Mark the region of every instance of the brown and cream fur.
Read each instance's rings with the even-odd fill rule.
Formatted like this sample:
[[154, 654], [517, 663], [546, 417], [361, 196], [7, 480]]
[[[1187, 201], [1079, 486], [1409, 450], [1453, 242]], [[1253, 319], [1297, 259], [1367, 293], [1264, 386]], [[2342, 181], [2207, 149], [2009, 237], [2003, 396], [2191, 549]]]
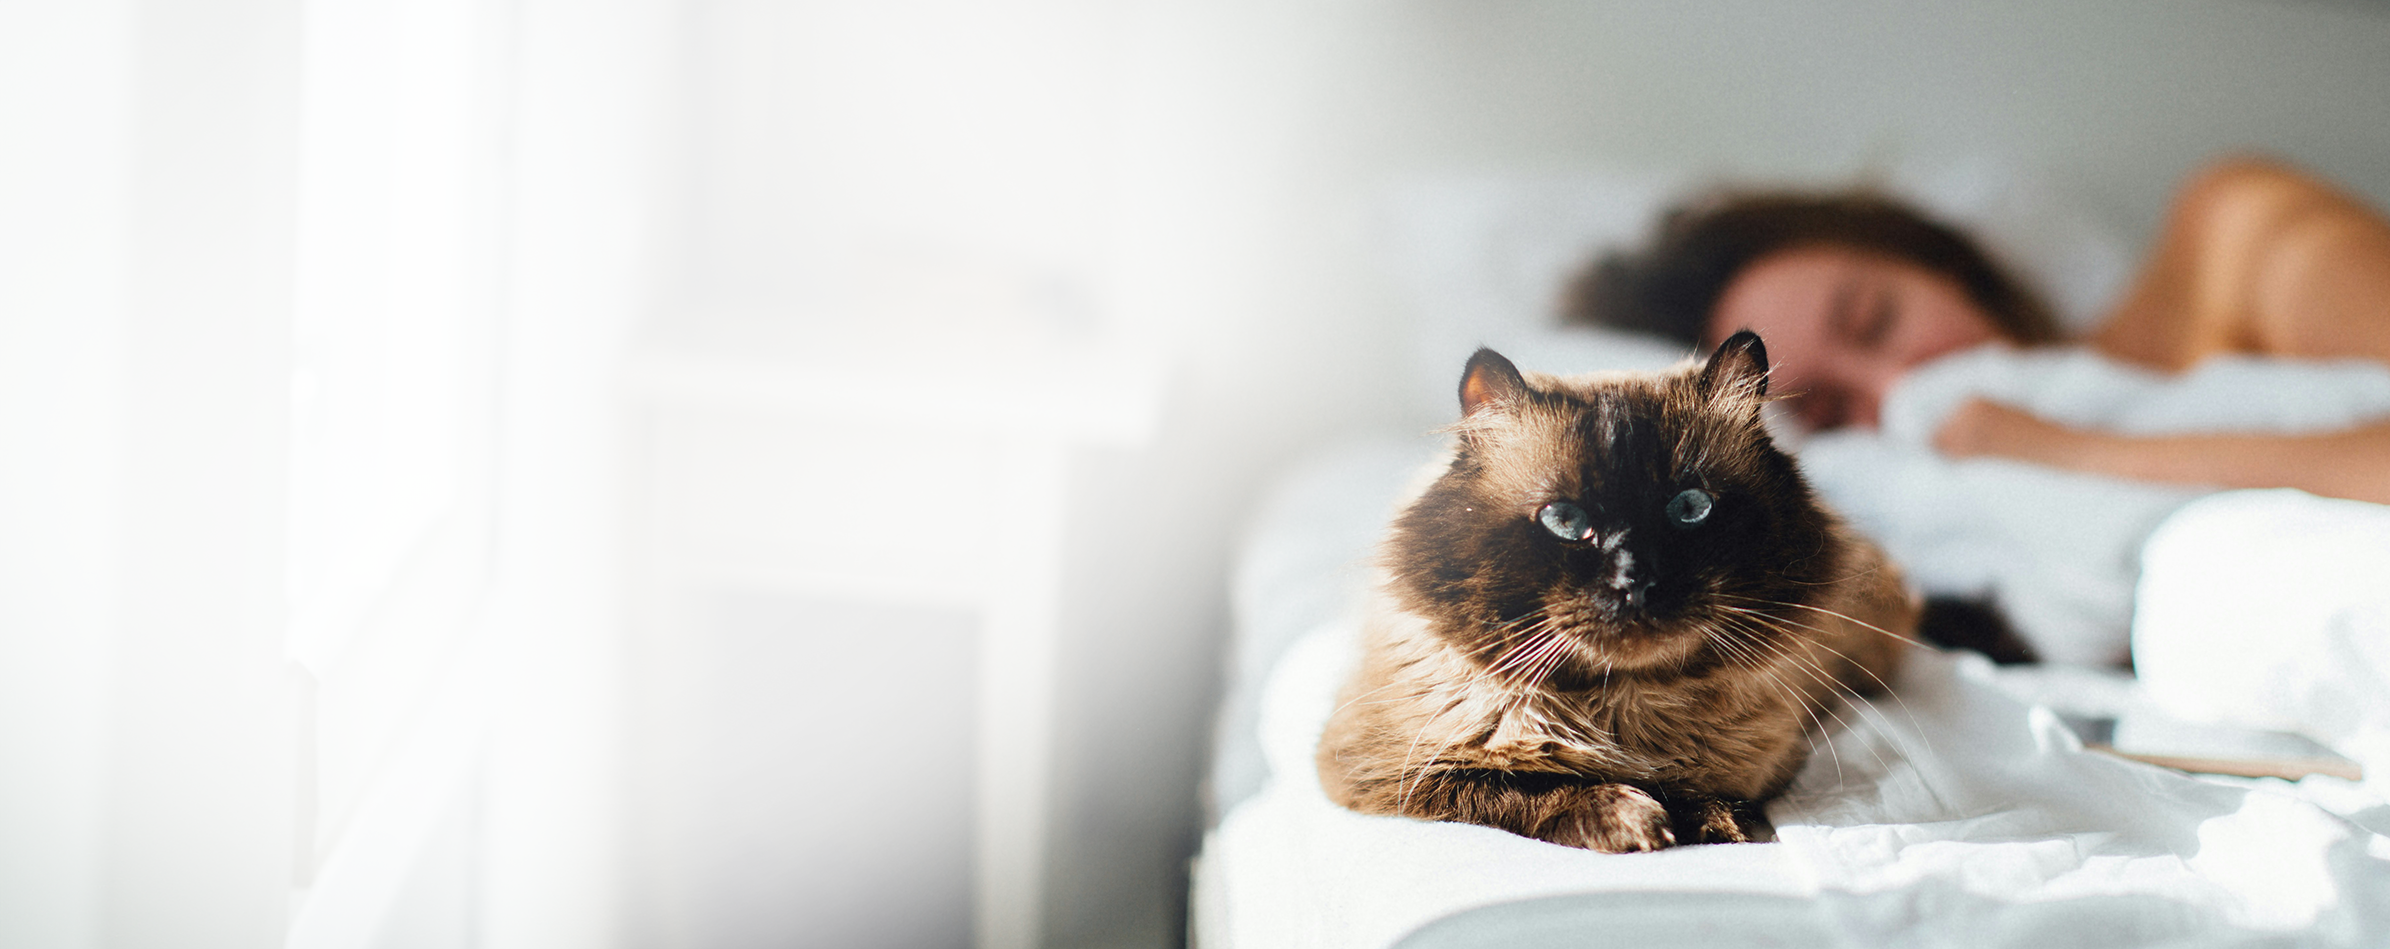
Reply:
[[[1807, 732], [1846, 689], [1881, 689], [1917, 616], [1914, 601], [1882, 553], [1826, 512], [1762, 425], [1767, 356], [1756, 335], [1731, 338], [1705, 363], [1666, 373], [1565, 378], [1521, 373], [1491, 350], [1472, 358], [1462, 384], [1463, 417], [1451, 466], [1398, 516], [1381, 552], [1381, 586], [1366, 626], [1365, 657], [1324, 734], [1316, 761], [1328, 796], [1355, 811], [1482, 824], [1552, 842], [1610, 852], [1754, 839], [1769, 833], [1758, 805], [1788, 785], [1812, 746]], [[1539, 520], [1548, 505], [1564, 514], [1568, 532]], [[1671, 504], [1688, 491], [1710, 503]]]

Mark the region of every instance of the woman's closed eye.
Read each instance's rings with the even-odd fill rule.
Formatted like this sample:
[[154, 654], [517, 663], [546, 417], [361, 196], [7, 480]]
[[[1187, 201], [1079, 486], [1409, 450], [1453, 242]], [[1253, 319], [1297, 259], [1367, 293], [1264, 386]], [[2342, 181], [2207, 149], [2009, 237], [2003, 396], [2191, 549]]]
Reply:
[[1865, 297], [1860, 317], [1853, 329], [1852, 343], [1870, 349], [1880, 348], [1891, 332], [1899, 313], [1894, 291], [1887, 288], [1878, 288]]
[[1832, 332], [1846, 342], [1865, 351], [1880, 348], [1889, 335], [1898, 317], [1899, 309], [1895, 289], [1880, 284], [1864, 286], [1858, 280], [1845, 280], [1836, 290], [1831, 305], [1829, 324]]

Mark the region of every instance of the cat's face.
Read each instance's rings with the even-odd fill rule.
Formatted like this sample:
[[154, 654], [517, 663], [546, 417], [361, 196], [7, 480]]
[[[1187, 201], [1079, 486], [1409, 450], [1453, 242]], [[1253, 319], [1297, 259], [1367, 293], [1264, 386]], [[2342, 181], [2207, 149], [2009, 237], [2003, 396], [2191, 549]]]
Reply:
[[1789, 458], [1773, 446], [1760, 420], [1768, 364], [1759, 338], [1746, 332], [1723, 344], [1705, 365], [1668, 374], [1573, 380], [1524, 376], [1500, 355], [1483, 349], [1471, 360], [1460, 388], [1464, 412], [1458, 453], [1452, 467], [1398, 520], [1388, 551], [1398, 597], [1490, 668], [1559, 686], [1612, 672], [1720, 663], [1755, 664], [1790, 630], [1778, 616], [1828, 582], [1836, 559], [1831, 528]]

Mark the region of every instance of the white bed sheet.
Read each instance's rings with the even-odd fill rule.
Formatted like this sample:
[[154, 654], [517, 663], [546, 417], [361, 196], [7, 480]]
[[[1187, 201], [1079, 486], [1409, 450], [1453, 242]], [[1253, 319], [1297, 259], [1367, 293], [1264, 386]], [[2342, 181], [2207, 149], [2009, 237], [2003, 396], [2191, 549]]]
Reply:
[[[1352, 629], [1332, 624], [1303, 639], [1278, 666], [1263, 700], [1262, 735], [1272, 774], [1260, 793], [1229, 814], [1208, 839], [1198, 868], [1197, 931], [1203, 947], [1379, 947], [1461, 912], [1544, 897], [1672, 893], [1687, 945], [2051, 945], [2052, 928], [2075, 930], [2061, 945], [2271, 942], [2377, 946], [2390, 936], [2390, 807], [2345, 780], [2317, 776], [2298, 782], [2197, 778], [2086, 751], [2049, 708], [2021, 701], [1999, 671], [1975, 659], [1920, 653], [1905, 671], [1897, 700], [1848, 707], [1790, 791], [1768, 808], [1780, 836], [1775, 843], [1686, 847], [1653, 854], [1607, 855], [1566, 848], [1471, 825], [1357, 815], [1327, 801], [1311, 768], [1311, 751], [1354, 654]], [[1726, 931], [1707, 914], [1756, 905], [1772, 909], [1742, 914], [1750, 930]], [[1776, 943], [1797, 930], [1818, 938]]]

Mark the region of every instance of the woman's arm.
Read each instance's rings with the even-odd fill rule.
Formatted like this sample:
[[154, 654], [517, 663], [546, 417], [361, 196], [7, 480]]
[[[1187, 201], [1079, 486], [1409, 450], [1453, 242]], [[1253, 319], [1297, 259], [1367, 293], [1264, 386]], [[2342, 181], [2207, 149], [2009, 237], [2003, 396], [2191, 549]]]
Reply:
[[[2211, 355], [2230, 352], [2309, 357], [2363, 357], [2390, 363], [2390, 221], [2357, 199], [2284, 164], [2244, 157], [2206, 167], [2178, 192], [2153, 252], [2124, 298], [2090, 342], [2106, 355], [2166, 370], [2181, 370]], [[1936, 433], [1936, 448], [1953, 457], [1995, 456], [2129, 479], [2238, 488], [2291, 487], [2322, 495], [2390, 503], [2390, 419], [2330, 433], [2131, 436], [2066, 427], [2005, 406], [1977, 400], [1964, 406]]]
[[2214, 164], [2192, 178], [2177, 194], [2151, 254], [2120, 304], [2110, 313], [2091, 343], [2110, 356], [2162, 369], [2181, 369], [2215, 353], [2234, 352], [2316, 357], [2356, 356], [2390, 362], [2390, 222], [2358, 199], [2283, 164], [2257, 159], [2233, 159]]
[[1962, 405], [1935, 435], [1935, 448], [1954, 458], [1992, 456], [2129, 479], [2238, 488], [2289, 487], [2327, 496], [2390, 504], [2390, 419], [2348, 429], [2314, 434], [2246, 434], [2130, 436], [2066, 427], [2006, 406], [1977, 399]]

